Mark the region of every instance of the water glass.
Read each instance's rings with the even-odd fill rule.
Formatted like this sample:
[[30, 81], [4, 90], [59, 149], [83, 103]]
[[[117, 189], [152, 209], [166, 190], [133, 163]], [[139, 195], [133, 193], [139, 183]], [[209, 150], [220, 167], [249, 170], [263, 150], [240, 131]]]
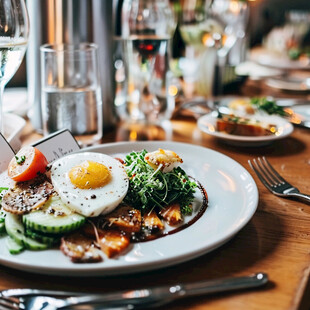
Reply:
[[99, 78], [97, 51], [97, 45], [90, 43], [82, 43], [77, 45], [63, 44], [48, 44], [41, 46], [41, 61], [42, 99], [41, 97], [43, 126], [44, 136], [62, 129], [69, 129], [82, 146], [86, 146], [96, 144], [100, 142], [102, 137], [102, 107], [101, 90]]

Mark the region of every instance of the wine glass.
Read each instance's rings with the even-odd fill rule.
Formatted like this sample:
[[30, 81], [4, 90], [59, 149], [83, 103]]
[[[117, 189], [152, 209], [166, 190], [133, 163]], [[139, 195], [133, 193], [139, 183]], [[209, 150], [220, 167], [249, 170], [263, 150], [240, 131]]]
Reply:
[[1, 134], [4, 134], [4, 128], [3, 109], [2, 105], [3, 99], [3, 94], [5, 86], [12, 77], [15, 74], [21, 63], [26, 50], [29, 33], [29, 23], [27, 9], [24, 0], [0, 0], [0, 130]]
[[122, 9], [122, 38], [124, 42], [125, 57], [127, 76], [127, 91], [126, 108], [130, 120], [139, 121], [144, 121], [149, 123], [156, 122], [160, 117], [168, 114], [171, 110], [172, 102], [167, 96], [166, 73], [169, 71], [169, 59], [170, 40], [175, 29], [175, 21], [173, 13], [168, 0], [125, 0]]
[[[219, 57], [226, 57], [229, 51], [234, 45], [238, 37], [244, 35], [240, 27], [240, 23], [242, 23], [245, 15], [247, 11], [247, 4], [245, 1], [235, 0], [206, 0], [206, 12], [208, 21], [218, 25], [217, 30], [213, 32], [213, 36], [214, 44], [218, 44], [218, 53]], [[211, 42], [206, 42], [207, 45], [212, 44]], [[216, 42], [218, 38], [219, 42]]]
[[[221, 69], [224, 67], [228, 53], [235, 43], [238, 35], [237, 31], [241, 13], [245, 2], [238, 0], [183, 0], [181, 3], [181, 8], [179, 12], [179, 26], [181, 35], [186, 45], [186, 57], [192, 60], [191, 65], [188, 65], [192, 77], [196, 82], [196, 90], [198, 94], [207, 97], [211, 96], [213, 92], [216, 64]], [[220, 83], [221, 79], [219, 76], [215, 82]]]

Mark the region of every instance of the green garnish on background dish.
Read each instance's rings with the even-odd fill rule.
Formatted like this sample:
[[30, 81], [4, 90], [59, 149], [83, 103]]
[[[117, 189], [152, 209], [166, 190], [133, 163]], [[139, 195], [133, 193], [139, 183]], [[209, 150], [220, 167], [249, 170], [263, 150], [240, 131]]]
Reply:
[[275, 100], [264, 97], [258, 98], [259, 97], [254, 97], [253, 99], [252, 97], [250, 103], [257, 107], [258, 110], [262, 110], [271, 115], [272, 114], [276, 114], [282, 116], [288, 116], [288, 114], [283, 108], [283, 107], [277, 105]]

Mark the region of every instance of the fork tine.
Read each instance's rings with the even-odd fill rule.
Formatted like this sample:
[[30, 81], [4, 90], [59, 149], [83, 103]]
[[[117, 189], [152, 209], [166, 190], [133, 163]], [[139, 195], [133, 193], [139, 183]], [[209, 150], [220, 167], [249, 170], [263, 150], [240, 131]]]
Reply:
[[273, 185], [278, 182], [272, 177], [272, 176], [267, 168], [266, 168], [264, 163], [260, 157], [258, 158], [257, 159], [257, 165], [260, 170], [261, 174], [268, 180], [270, 186], [274, 186]]
[[12, 310], [18, 310], [20, 309], [19, 305], [19, 301], [18, 298], [12, 298], [8, 297], [0, 296], [0, 309], [3, 310], [9, 309]]
[[260, 169], [255, 159], [253, 159], [253, 164], [250, 159], [249, 161], [248, 159], [248, 162], [250, 166], [256, 174], [260, 180], [265, 186], [268, 190], [272, 192], [272, 189], [267, 181], [262, 175], [258, 169]]
[[267, 159], [263, 155], [263, 159], [266, 165], [266, 167], [268, 167], [270, 173], [275, 177], [277, 181], [281, 183], [285, 183], [286, 181], [272, 166]]

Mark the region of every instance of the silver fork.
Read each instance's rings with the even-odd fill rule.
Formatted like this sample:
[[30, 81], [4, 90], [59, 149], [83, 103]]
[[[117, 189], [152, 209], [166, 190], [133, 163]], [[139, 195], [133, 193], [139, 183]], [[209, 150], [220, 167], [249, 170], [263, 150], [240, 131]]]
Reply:
[[102, 305], [97, 309], [106, 310], [110, 309], [117, 310], [121, 310], [144, 309], [166, 304], [176, 299], [186, 297], [241, 289], [258, 287], [268, 283], [268, 276], [263, 273], [257, 273], [252, 275], [246, 276], [203, 281], [199, 282], [184, 284], [179, 284], [167, 286], [163, 286], [103, 294], [96, 294], [80, 296], [73, 296], [61, 299], [48, 296], [29, 295], [19, 296], [6, 296], [0, 295], [0, 310], [57, 310], [67, 307], [71, 309], [76, 305]]
[[305, 202], [310, 202], [310, 195], [300, 193], [299, 189], [295, 187], [286, 181], [271, 165], [268, 160], [264, 157], [260, 158], [261, 157], [252, 160], [248, 160], [249, 165], [254, 171], [260, 180], [265, 186], [269, 191], [278, 196], [290, 198], [295, 198]]

